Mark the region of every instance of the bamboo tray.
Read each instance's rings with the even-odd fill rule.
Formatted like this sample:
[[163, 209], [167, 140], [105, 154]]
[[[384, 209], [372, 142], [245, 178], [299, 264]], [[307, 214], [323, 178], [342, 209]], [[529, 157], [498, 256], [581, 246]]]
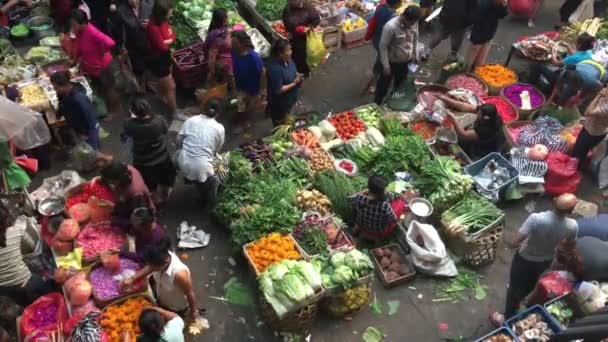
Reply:
[[[247, 248], [251, 245], [257, 242], [259, 240], [257, 240], [247, 244], [242, 247], [243, 253], [243, 254], [247, 260], [250, 267], [254, 274], [255, 274], [256, 278], [260, 276], [260, 275], [264, 270], [258, 270], [252, 258], [250, 257], [248, 251], [247, 253]], [[301, 260], [306, 254], [300, 247], [297, 242], [293, 237], [291, 234], [285, 234], [282, 236], [286, 236], [292, 240], [297, 251], [299, 252], [300, 256], [299, 258], [292, 260]]]

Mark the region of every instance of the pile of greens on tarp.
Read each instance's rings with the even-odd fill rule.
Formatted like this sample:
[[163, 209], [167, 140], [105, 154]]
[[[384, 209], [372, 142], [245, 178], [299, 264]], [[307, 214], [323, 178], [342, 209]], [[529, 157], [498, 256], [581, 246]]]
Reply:
[[276, 313], [279, 318], [296, 309], [300, 308], [304, 302], [314, 296], [322, 286], [321, 276], [318, 270], [310, 263], [306, 261], [302, 261], [284, 260], [271, 266], [259, 276], [259, 284], [265, 300], [269, 303]]

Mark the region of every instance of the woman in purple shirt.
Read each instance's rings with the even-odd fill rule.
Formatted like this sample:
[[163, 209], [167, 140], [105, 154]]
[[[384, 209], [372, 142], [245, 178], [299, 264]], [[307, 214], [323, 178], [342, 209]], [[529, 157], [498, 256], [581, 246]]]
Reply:
[[157, 222], [153, 212], [150, 208], [142, 207], [134, 210], [131, 216], [132, 227], [131, 232], [135, 238], [135, 252], [138, 260], [142, 260], [145, 251], [151, 246], [156, 244], [168, 235], [166, 230]]

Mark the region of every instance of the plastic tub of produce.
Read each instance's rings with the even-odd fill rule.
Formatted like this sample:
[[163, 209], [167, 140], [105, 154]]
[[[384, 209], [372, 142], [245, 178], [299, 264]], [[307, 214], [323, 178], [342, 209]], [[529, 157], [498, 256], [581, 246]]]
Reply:
[[501, 327], [478, 339], [474, 342], [518, 342], [513, 333], [509, 328], [505, 327]]
[[[481, 159], [465, 167], [464, 168], [464, 172], [469, 175], [473, 177], [476, 185], [480, 188], [485, 191], [501, 191], [507, 188], [511, 184], [517, 180], [519, 176], [519, 171], [506, 159], [498, 153], [494, 152], [487, 155]], [[509, 179], [496, 189], [489, 189], [479, 184], [478, 180], [474, 178], [486, 167], [486, 165], [492, 161], [495, 161], [498, 165], [506, 168], [509, 174]]]
[[551, 339], [556, 334], [562, 331], [561, 325], [540, 305], [535, 305], [509, 319], [505, 322], [505, 326], [511, 330], [518, 340], [524, 341], [537, 339], [543, 336], [547, 336]]
[[52, 18], [45, 16], [36, 16], [27, 20], [27, 25], [37, 39], [42, 39], [46, 37], [53, 36], [56, 34], [53, 28], [54, 24], [54, 20]]
[[394, 243], [382, 247], [371, 249], [371, 257], [376, 267], [376, 271], [382, 283], [385, 287], [390, 288], [403, 284], [414, 278], [416, 273], [413, 263], [409, 260], [401, 247], [398, 244]]

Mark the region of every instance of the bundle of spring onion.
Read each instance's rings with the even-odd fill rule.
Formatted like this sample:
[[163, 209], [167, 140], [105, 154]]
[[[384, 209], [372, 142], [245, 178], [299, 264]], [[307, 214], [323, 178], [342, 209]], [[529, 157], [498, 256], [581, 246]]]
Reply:
[[462, 174], [462, 168], [459, 163], [450, 157], [438, 156], [436, 158], [423, 164], [420, 171], [413, 184], [437, 209], [443, 209], [447, 208], [458, 201], [465, 194], [470, 190], [474, 180], [468, 175]]
[[493, 223], [503, 215], [503, 212], [492, 203], [477, 195], [471, 194], [459, 202], [454, 206], [442, 214], [442, 222], [446, 223], [448, 232], [456, 235], [460, 233], [471, 234], [477, 232]]

